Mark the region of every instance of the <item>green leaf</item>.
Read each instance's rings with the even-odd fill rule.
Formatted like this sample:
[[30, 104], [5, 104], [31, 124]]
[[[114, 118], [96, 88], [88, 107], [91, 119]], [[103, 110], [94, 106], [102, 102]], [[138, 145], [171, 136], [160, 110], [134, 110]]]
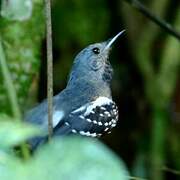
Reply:
[[24, 175], [23, 177], [22, 173], [24, 169], [23, 163], [22, 163], [20, 159], [17, 158], [11, 154], [8, 154], [0, 150], [0, 179], [3, 180], [22, 180], [24, 179]]
[[78, 137], [65, 137], [61, 138], [57, 138], [51, 141], [51, 143], [41, 147], [29, 161], [23, 162], [13, 156], [5, 154], [2, 157], [0, 153], [0, 179], [7, 180], [11, 179], [16, 180], [55, 180], [59, 179], [62, 180], [112, 180], [127, 180], [129, 176], [128, 172], [123, 162], [113, 153], [105, 146], [101, 143], [96, 140], [86, 138]]
[[78, 137], [66, 137], [54, 140], [49, 144], [43, 147], [36, 153], [34, 159], [30, 162], [29, 173], [33, 172], [30, 177], [35, 180], [37, 179], [56, 180], [57, 178], [63, 180], [97, 180], [101, 179], [106, 180], [124, 180], [128, 179], [128, 172], [124, 164], [115, 154], [111, 152], [108, 148], [98, 141], [93, 139]]
[[41, 134], [41, 131], [33, 126], [28, 124], [22, 123], [18, 123], [15, 119], [11, 118], [8, 116], [4, 114], [0, 114], [0, 147], [3, 148], [11, 147], [17, 145], [26, 140], [33, 137]]
[[3, 17], [8, 19], [9, 20], [18, 20], [20, 21], [25, 20], [31, 17], [32, 11], [32, 0], [2, 0], [1, 14]]

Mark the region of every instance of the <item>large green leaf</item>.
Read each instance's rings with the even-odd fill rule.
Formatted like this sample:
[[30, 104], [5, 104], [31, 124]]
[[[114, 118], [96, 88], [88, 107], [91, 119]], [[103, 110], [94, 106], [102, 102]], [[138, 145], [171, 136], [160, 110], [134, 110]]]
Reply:
[[65, 137], [60, 139], [59, 139], [52, 142], [48, 145], [44, 147], [39, 150], [30, 164], [30, 171], [34, 171], [32, 179], [37, 179], [56, 180], [57, 178], [63, 180], [75, 180], [73, 179], [80, 180], [101, 180], [99, 179], [108, 180], [112, 179], [115, 180], [126, 180], [128, 175], [127, 171], [122, 161], [106, 147], [97, 140], [79, 137], [80, 138], [74, 137]]
[[[119, 158], [106, 147], [98, 141], [86, 138], [78, 137], [67, 137], [65, 138], [57, 139], [53, 140], [50, 144], [45, 145], [45, 146], [40, 148], [33, 158], [25, 163], [21, 162], [14, 158], [8, 157], [8, 160], [4, 161], [5, 162], [3, 168], [0, 160], [0, 179], [7, 180], [11, 179], [18, 180], [75, 180], [113, 180], [128, 180], [128, 173], [124, 164]], [[4, 170], [2, 173], [2, 168]]]
[[23, 173], [25, 168], [24, 167], [21, 160], [15, 157], [11, 154], [8, 154], [0, 150], [0, 179], [3, 180], [25, 180], [25, 177]]

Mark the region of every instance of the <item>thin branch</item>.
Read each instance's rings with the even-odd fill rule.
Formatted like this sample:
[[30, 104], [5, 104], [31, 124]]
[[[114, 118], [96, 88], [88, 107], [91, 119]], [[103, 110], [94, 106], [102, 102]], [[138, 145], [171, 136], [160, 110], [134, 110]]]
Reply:
[[45, 0], [46, 18], [46, 35], [47, 43], [46, 41], [47, 47], [47, 77], [48, 75], [47, 82], [47, 88], [48, 106], [48, 123], [49, 141], [53, 133], [52, 114], [53, 116], [53, 62], [52, 45], [52, 31], [51, 14], [51, 1], [49, 0]]
[[156, 16], [146, 7], [140, 2], [137, 0], [125, 0], [125, 1], [133, 6], [139, 11], [152, 21], [168, 32], [170, 34], [179, 40], [180, 40], [180, 32], [176, 31], [171, 25], [162, 19]]
[[[2, 44], [1, 37], [0, 39], [0, 67], [2, 72], [2, 76], [4, 80], [4, 84], [6, 88], [7, 95], [10, 103], [13, 116], [16, 120], [20, 122], [22, 119], [20, 108], [18, 102], [18, 100], [15, 87], [14, 86], [10, 73], [8, 67], [6, 59], [4, 50]], [[22, 144], [21, 147], [22, 154], [25, 159], [28, 159], [30, 155], [29, 156], [29, 151], [25, 144]]]
[[128, 176], [128, 179], [131, 180], [147, 180], [147, 179], [139, 177], [132, 176]]
[[20, 120], [21, 118], [21, 114], [18, 102], [16, 91], [12, 80], [11, 77], [7, 64], [5, 56], [4, 49], [3, 50], [1, 39], [0, 41], [0, 64], [1, 68], [4, 81], [4, 84], [6, 88], [8, 98], [11, 105], [12, 114], [17, 118], [17, 120], [21, 121]]
[[164, 171], [166, 171], [179, 176], [180, 175], [180, 171], [176, 170], [173, 169], [165, 166], [161, 169]]

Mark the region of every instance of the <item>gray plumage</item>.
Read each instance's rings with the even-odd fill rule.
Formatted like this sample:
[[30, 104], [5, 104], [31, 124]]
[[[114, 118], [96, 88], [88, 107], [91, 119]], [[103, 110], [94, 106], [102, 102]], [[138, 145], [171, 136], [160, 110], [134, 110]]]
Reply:
[[[95, 126], [96, 119], [93, 121], [95, 124], [91, 123], [90, 125], [91, 119], [89, 121], [89, 125], [85, 120], [88, 118], [96, 118], [102, 128], [101, 122], [107, 125], [106, 121], [110, 123], [109, 121], [113, 119], [112, 117], [117, 118], [118, 117], [117, 113], [115, 114], [112, 112], [117, 112], [113, 108], [117, 108], [112, 100], [110, 86], [113, 71], [111, 66], [108, 60], [110, 50], [112, 43], [124, 32], [122, 31], [112, 39], [104, 42], [90, 45], [81, 51], [75, 58], [71, 71], [67, 85], [65, 89], [53, 98], [53, 121], [54, 135], [64, 135], [72, 133], [77, 133], [84, 135], [95, 137], [96, 131], [102, 134], [101, 131], [105, 130], [105, 128], [100, 131], [97, 125]], [[34, 124], [38, 126], [48, 134], [48, 118], [47, 102], [46, 100], [25, 114], [25, 120], [30, 123]], [[43, 142], [45, 138], [34, 138], [29, 141], [32, 147], [35, 148], [39, 144]], [[95, 112], [96, 117], [91, 114], [91, 112], [87, 112], [88, 105], [94, 108], [90, 110]], [[105, 114], [109, 115], [106, 109], [110, 112], [112, 118], [108, 119]], [[102, 109], [98, 110], [97, 108], [101, 103]], [[94, 102], [98, 105], [92, 106]], [[101, 112], [102, 111], [101, 115], [97, 112]], [[103, 117], [102, 113], [104, 113], [104, 117]]]

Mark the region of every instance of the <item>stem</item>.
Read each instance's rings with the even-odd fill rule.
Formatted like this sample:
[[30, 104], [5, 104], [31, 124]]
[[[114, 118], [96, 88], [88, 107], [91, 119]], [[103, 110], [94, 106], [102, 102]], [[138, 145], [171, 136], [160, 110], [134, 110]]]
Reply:
[[[19, 106], [17, 97], [16, 90], [13, 83], [8, 67], [5, 55], [2, 44], [1, 39], [0, 40], [0, 66], [2, 73], [3, 78], [4, 80], [4, 84], [6, 88], [7, 94], [11, 107], [12, 113], [16, 121], [20, 122], [22, 119], [21, 112]], [[29, 151], [25, 144], [22, 144], [21, 147], [22, 154], [25, 159], [28, 159], [29, 155]]]
[[165, 166], [161, 169], [164, 171], [169, 172], [178, 176], [180, 176], [180, 171], [178, 170], [176, 170]]
[[139, 177], [132, 176], [128, 176], [128, 179], [131, 180], [147, 180], [147, 179]]
[[156, 180], [163, 180], [164, 178], [164, 173], [161, 169], [161, 167], [163, 167], [165, 163], [164, 160], [164, 154], [165, 138], [167, 137], [165, 137], [167, 125], [167, 115], [164, 109], [158, 107], [153, 110], [153, 116], [152, 121], [153, 119], [152, 126], [152, 138], [151, 143], [152, 147], [151, 152], [151, 179]]
[[21, 119], [21, 114], [19, 106], [17, 97], [15, 88], [9, 72], [5, 57], [5, 54], [3, 49], [1, 39], [0, 42], [0, 65], [2, 72], [2, 73], [4, 80], [4, 84], [6, 88], [8, 98], [11, 105], [12, 114], [14, 115], [19, 122]]
[[133, 6], [139, 11], [152, 21], [168, 32], [170, 34], [175, 37], [179, 40], [180, 40], [180, 33], [175, 30], [171, 25], [162, 19], [156, 16], [147, 8], [137, 0], [124, 0]]
[[46, 36], [47, 42], [46, 40], [47, 48], [47, 82], [47, 90], [48, 108], [48, 136], [49, 140], [50, 140], [53, 133], [52, 114], [53, 116], [53, 62], [52, 45], [52, 31], [51, 14], [51, 1], [49, 0], [45, 0], [46, 18]]

